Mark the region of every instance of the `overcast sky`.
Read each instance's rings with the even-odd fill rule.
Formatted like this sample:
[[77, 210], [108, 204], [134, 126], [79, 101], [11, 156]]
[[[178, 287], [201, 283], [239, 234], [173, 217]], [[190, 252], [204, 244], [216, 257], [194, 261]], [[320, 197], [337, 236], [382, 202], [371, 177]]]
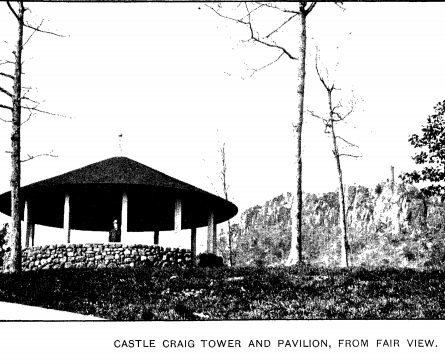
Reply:
[[[22, 181], [24, 185], [120, 154], [118, 146], [118, 134], [123, 132], [123, 155], [208, 191], [221, 195], [219, 145], [224, 142], [226, 146], [230, 199], [242, 210], [294, 189], [295, 177], [292, 123], [296, 121], [297, 62], [284, 57], [252, 76], [252, 72], [279, 57], [279, 51], [245, 41], [250, 33], [243, 26], [219, 17], [202, 3], [129, 3], [40, 3], [29, 5], [28, 19], [37, 24], [45, 18], [42, 28], [65, 35], [34, 34], [24, 51], [24, 84], [35, 88], [28, 94], [32, 99], [43, 101], [40, 108], [63, 116], [36, 115], [22, 128], [22, 155], [53, 152], [58, 158], [42, 157], [23, 164]], [[318, 3], [308, 18], [308, 50], [305, 107], [320, 115], [326, 111], [327, 97], [315, 73], [314, 57], [318, 46], [322, 71], [329, 70], [329, 76], [341, 90], [334, 97], [346, 104], [352, 97], [357, 101], [354, 113], [338, 131], [360, 148], [347, 151], [360, 154], [361, 158], [343, 158], [342, 163], [346, 183], [372, 187], [390, 177], [390, 165], [395, 166], [396, 174], [414, 168], [411, 157], [415, 151], [407, 141], [409, 134], [418, 133], [436, 104], [444, 98], [445, 70], [440, 52], [445, 34], [445, 3], [345, 3], [345, 12], [331, 3]], [[308, 192], [328, 192], [337, 189], [337, 178], [330, 140], [324, 133], [321, 122], [307, 114], [303, 131], [303, 191]], [[16, 36], [16, 23], [3, 2], [0, 6], [1, 35], [0, 59], [10, 59]], [[298, 44], [296, 24], [291, 22], [282, 28], [277, 40], [296, 55]], [[0, 191], [9, 190], [9, 154], [1, 152], [0, 157]], [[283, 18], [265, 11], [256, 17], [259, 28], [273, 30]], [[10, 123], [1, 123], [0, 144], [5, 152], [9, 147]], [[10, 87], [9, 79], [1, 79], [2, 88]], [[225, 13], [230, 15], [233, 4], [225, 4]], [[9, 103], [7, 97], [0, 94], [0, 103]], [[0, 110], [2, 119], [10, 117], [5, 110]], [[8, 66], [1, 66], [3, 72], [11, 72]]]

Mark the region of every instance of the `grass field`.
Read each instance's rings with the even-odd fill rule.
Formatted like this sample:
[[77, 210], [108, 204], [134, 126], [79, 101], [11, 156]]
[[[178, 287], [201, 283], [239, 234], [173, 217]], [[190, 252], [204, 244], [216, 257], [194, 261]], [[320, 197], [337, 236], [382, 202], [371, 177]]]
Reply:
[[308, 266], [260, 268], [200, 268], [185, 270], [143, 268], [137, 269], [73, 269], [24, 272], [20, 274], [0, 274], [0, 301], [20, 303], [90, 315], [111, 320], [201, 320], [280, 319], [445, 319], [445, 270], [381, 269], [350, 268], [346, 269], [331, 269]]

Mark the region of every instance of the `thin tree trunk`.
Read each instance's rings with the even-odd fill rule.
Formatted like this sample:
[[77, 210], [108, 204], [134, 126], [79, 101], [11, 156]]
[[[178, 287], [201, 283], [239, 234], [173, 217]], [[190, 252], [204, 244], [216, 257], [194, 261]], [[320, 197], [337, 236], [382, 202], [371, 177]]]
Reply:
[[300, 12], [299, 16], [300, 22], [300, 31], [299, 64], [297, 82], [297, 103], [298, 123], [293, 126], [294, 132], [294, 136], [296, 140], [296, 156], [295, 154], [297, 176], [296, 174], [296, 189], [293, 197], [292, 210], [292, 228], [291, 249], [287, 260], [286, 265], [291, 265], [303, 262], [302, 251], [302, 207], [303, 209], [302, 192], [302, 132], [304, 109], [305, 72], [306, 52], [306, 18], [307, 14], [304, 9], [304, 5], [300, 4]]
[[[224, 142], [220, 149], [222, 164], [221, 177], [223, 185], [223, 191], [225, 198], [227, 201], [229, 200], [228, 195], [228, 190], [229, 186], [227, 184], [227, 168], [226, 159], [225, 148], [225, 144]], [[233, 264], [232, 243], [231, 226], [230, 219], [227, 221], [228, 225], [228, 236], [229, 258], [229, 263], [232, 268]]]
[[344, 189], [342, 177], [342, 171], [337, 147], [335, 139], [335, 134], [333, 129], [333, 139], [337, 168], [339, 183], [339, 195], [340, 215], [341, 241], [341, 258], [340, 267], [348, 267], [348, 249], [349, 251], [347, 232], [346, 205], [345, 200]]
[[11, 158], [11, 166], [12, 168], [10, 181], [11, 191], [11, 218], [12, 222], [11, 239], [11, 263], [10, 272], [21, 272], [21, 229], [19, 192], [21, 175], [20, 162], [20, 141], [21, 137], [20, 133], [21, 123], [21, 85], [22, 63], [23, 35], [23, 30], [24, 8], [23, 3], [19, 1], [19, 9], [17, 14], [18, 18], [18, 39], [15, 52], [15, 67], [13, 93], [12, 130], [11, 137], [11, 145], [12, 149]]
[[333, 143], [333, 153], [336, 160], [337, 171], [338, 175], [339, 183], [339, 205], [340, 209], [339, 214], [339, 220], [341, 231], [341, 254], [340, 267], [348, 267], [348, 254], [349, 246], [348, 248], [347, 227], [346, 210], [343, 183], [342, 172], [337, 142], [334, 127], [333, 115], [332, 100], [332, 90], [328, 90], [328, 95], [330, 114], [330, 120], [329, 120], [331, 131], [331, 135]]
[[232, 240], [231, 227], [230, 218], [228, 221], [228, 236], [229, 254], [229, 259], [230, 267], [233, 267], [233, 262], [232, 245]]

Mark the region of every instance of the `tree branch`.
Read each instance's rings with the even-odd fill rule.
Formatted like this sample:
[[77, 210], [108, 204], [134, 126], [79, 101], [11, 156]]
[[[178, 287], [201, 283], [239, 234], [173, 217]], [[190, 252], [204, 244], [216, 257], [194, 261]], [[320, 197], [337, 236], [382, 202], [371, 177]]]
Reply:
[[14, 76], [7, 74], [6, 74], [2, 72], [0, 72], [0, 76], [3, 76], [11, 79], [14, 80]]
[[[274, 5], [266, 3], [263, 4], [263, 5], [269, 8], [275, 9], [281, 11], [281, 12], [290, 13], [297, 15], [301, 13], [300, 12], [295, 10], [284, 9]], [[261, 4], [259, 3], [257, 2], [257, 4]]]
[[208, 4], [203, 4], [206, 6], [216, 13], [218, 15], [223, 18], [234, 21], [241, 24], [245, 25], [249, 24], [241, 19], [243, 19], [244, 18], [238, 19], [236, 19], [222, 14], [216, 10]]
[[290, 59], [295, 60], [299, 59], [298, 58], [293, 56], [292, 54], [283, 47], [276, 44], [271, 44], [263, 41], [253, 35], [253, 31], [251, 27], [251, 39], [259, 43], [267, 46], [272, 48], [276, 48], [282, 50], [283, 53], [287, 55]]
[[316, 4], [316, 2], [312, 2], [308, 9], [305, 11], [305, 15], [307, 15], [312, 11]]
[[[206, 174], [206, 176], [212, 186], [215, 193], [217, 195], [220, 197], [220, 195], [215, 186], [210, 178], [208, 174]], [[202, 159], [206, 164], [207, 162], [203, 157]]]
[[14, 15], [19, 22], [20, 20], [17, 14], [11, 5], [9, 1], [7, 1], [7, 4], [10, 10]]
[[[276, 48], [281, 50], [291, 59], [292, 59], [296, 60], [297, 58], [291, 55], [285, 48], [274, 43], [268, 43], [262, 40], [257, 36], [258, 37], [255, 37], [251, 21], [250, 13], [248, 16], [249, 20], [247, 26], [248, 24], [251, 34], [251, 39], [259, 43], [267, 46], [272, 48]], [[247, 12], [248, 11], [249, 11], [247, 4], [245, 4]]]
[[[37, 31], [38, 30], [34, 30], [32, 33], [24, 43], [23, 42], [22, 48], [25, 47], [28, 42], [29, 42], [32, 37]], [[38, 29], [43, 23], [43, 19], [39, 26]]]
[[[254, 10], [250, 11], [246, 3], [245, 3], [247, 14], [240, 19], [233, 18], [222, 14], [206, 3], [205, 5], [213, 11], [218, 15], [223, 18], [234, 21], [240, 24], [247, 25], [249, 28], [251, 34], [251, 38], [247, 41], [252, 40], [269, 47], [279, 49], [287, 55], [291, 59], [297, 59], [296, 57], [292, 56], [290, 52], [285, 48], [273, 43], [268, 43], [256, 36], [253, 30], [250, 14], [255, 10], [259, 8], [255, 8]], [[248, 21], [243, 20], [247, 15]]]
[[51, 152], [47, 153], [40, 154], [36, 155], [33, 156], [28, 154], [28, 158], [23, 160], [20, 160], [21, 163], [23, 163], [36, 158], [39, 157], [45, 156], [54, 157], [59, 157], [56, 155], [50, 154], [54, 151], [52, 149]]
[[362, 157], [362, 155], [358, 155], [344, 154], [338, 154], [339, 157], [343, 156], [347, 156], [351, 157], [356, 158]]
[[[41, 23], [37, 28], [33, 26], [28, 23], [24, 23], [24, 26], [28, 28], [32, 29], [39, 32], [48, 34], [53, 35], [60, 37], [66, 37], [63, 35], [52, 32], [44, 30], [41, 30], [40, 27], [43, 23], [44, 20], [43, 19]], [[30, 38], [32, 36], [31, 34]], [[29, 41], [29, 38], [28, 39]]]
[[322, 117], [321, 117], [313, 112], [314, 111], [308, 110], [306, 111], [309, 112], [311, 115], [312, 116], [321, 120], [326, 124], [330, 121], [329, 120]]
[[21, 99], [23, 100], [27, 100], [32, 102], [36, 104], [40, 104], [40, 103], [25, 96], [22, 96]]
[[354, 111], [353, 107], [351, 107], [351, 108], [346, 114], [342, 115], [341, 115], [337, 112], [333, 112], [333, 115], [337, 116], [338, 119], [332, 121], [336, 122], [343, 121]]
[[67, 118], [67, 116], [60, 114], [52, 113], [44, 110], [38, 109], [37, 110], [38, 105], [34, 106], [36, 107], [21, 106], [21, 108], [32, 111], [35, 111], [50, 115], [54, 116], [58, 116], [62, 117]]
[[325, 129], [324, 133], [329, 134], [331, 134], [331, 131], [328, 129], [333, 127], [332, 126], [329, 119], [324, 119], [326, 118], [321, 117], [310, 110], [307, 110], [311, 115], [312, 116], [319, 119], [323, 121], [325, 128]]
[[342, 4], [342, 2], [335, 2], [335, 5], [340, 8], [343, 12], [346, 11], [346, 8], [345, 8], [341, 6]]
[[28, 117], [25, 121], [21, 122], [20, 126], [21, 125], [25, 125], [24, 124], [29, 121], [34, 114], [31, 112], [30, 113]]
[[263, 38], [267, 38], [266, 39], [270, 37], [271, 35], [275, 33], [279, 30], [285, 25], [289, 22], [296, 16], [299, 14], [295, 14], [290, 17], [277, 28], [266, 36]]
[[321, 74], [318, 67], [318, 58], [319, 60], [318, 51], [318, 47], [317, 49], [317, 53], [315, 57], [315, 66], [317, 74], [320, 80], [327, 91], [332, 91], [330, 87], [327, 86], [327, 82], [326, 84], [324, 77]]
[[1, 104], [0, 103], [0, 108], [3, 108], [8, 109], [12, 111], [14, 109], [12, 107]]
[[14, 62], [7, 60], [3, 60], [5, 61], [0, 62], [0, 65], [10, 64], [14, 64]]
[[279, 56], [278, 58], [271, 62], [265, 65], [258, 69], [253, 69], [254, 72], [249, 76], [252, 77], [256, 72], [260, 71], [269, 66], [270, 66], [278, 61], [285, 53], [283, 51]]
[[13, 95], [9, 92], [1, 87], [0, 88], [0, 92], [2, 92], [9, 96], [11, 98], [13, 98]]
[[[254, 9], [250, 11], [248, 11], [248, 13], [241, 18], [241, 20], [245, 18], [250, 16], [252, 13], [266, 5], [267, 4], [257, 3], [259, 6]], [[241, 6], [241, 3], [240, 4]]]
[[336, 138], [341, 140], [350, 145], [351, 146], [359, 148], [358, 146], [352, 143], [337, 135], [336, 134]]

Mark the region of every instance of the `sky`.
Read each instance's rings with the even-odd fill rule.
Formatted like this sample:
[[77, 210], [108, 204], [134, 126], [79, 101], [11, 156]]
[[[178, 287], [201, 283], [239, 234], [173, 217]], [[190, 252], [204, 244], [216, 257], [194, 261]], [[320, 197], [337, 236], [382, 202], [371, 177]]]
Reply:
[[[33, 88], [27, 96], [41, 102], [39, 108], [60, 116], [36, 114], [22, 127], [22, 156], [50, 153], [58, 156], [37, 158], [22, 164], [22, 186], [118, 155], [123, 155], [205, 190], [222, 196], [220, 146], [225, 143], [230, 200], [242, 211], [293, 189], [295, 185], [295, 144], [291, 123], [296, 122], [297, 62], [286, 57], [256, 72], [279, 57], [279, 50], [248, 42], [249, 32], [244, 26], [219, 17], [202, 3], [40, 3], [29, 5], [28, 20], [37, 25], [44, 19], [42, 28], [65, 36], [35, 33], [24, 49], [24, 84]], [[408, 141], [409, 134], [418, 133], [437, 103], [444, 98], [445, 71], [440, 51], [445, 33], [445, 3], [380, 3], [346, 3], [342, 9], [331, 3], [318, 3], [307, 19], [308, 46], [305, 109], [323, 117], [327, 109], [327, 96], [315, 72], [315, 57], [318, 53], [321, 72], [340, 89], [334, 95], [334, 102], [355, 100], [354, 111], [338, 129], [341, 136], [359, 147], [344, 149], [345, 153], [358, 154], [360, 158], [342, 158], [344, 183], [373, 187], [390, 177], [390, 166], [394, 166], [396, 175], [416, 168], [411, 158], [415, 151]], [[306, 112], [303, 130], [303, 192], [319, 193], [334, 191], [338, 183], [331, 142], [321, 121]], [[0, 28], [3, 42], [0, 46], [0, 60], [11, 59], [17, 26], [5, 3], [0, 5]], [[10, 124], [2, 122], [0, 126], [0, 165], [0, 192], [9, 190], [10, 161], [9, 148]], [[277, 41], [292, 53], [297, 54], [298, 34], [294, 18], [276, 34]], [[274, 10], [259, 13], [254, 20], [260, 31], [274, 30], [284, 19]], [[236, 4], [223, 4], [224, 14], [231, 15]], [[0, 79], [0, 86], [11, 87], [8, 79]], [[9, 118], [7, 110], [0, 110], [0, 118]], [[1, 72], [12, 72], [9, 65], [2, 65]], [[0, 103], [9, 103], [8, 98], [0, 93]], [[117, 138], [122, 134], [122, 153]], [[32, 33], [26, 29], [25, 39]]]

